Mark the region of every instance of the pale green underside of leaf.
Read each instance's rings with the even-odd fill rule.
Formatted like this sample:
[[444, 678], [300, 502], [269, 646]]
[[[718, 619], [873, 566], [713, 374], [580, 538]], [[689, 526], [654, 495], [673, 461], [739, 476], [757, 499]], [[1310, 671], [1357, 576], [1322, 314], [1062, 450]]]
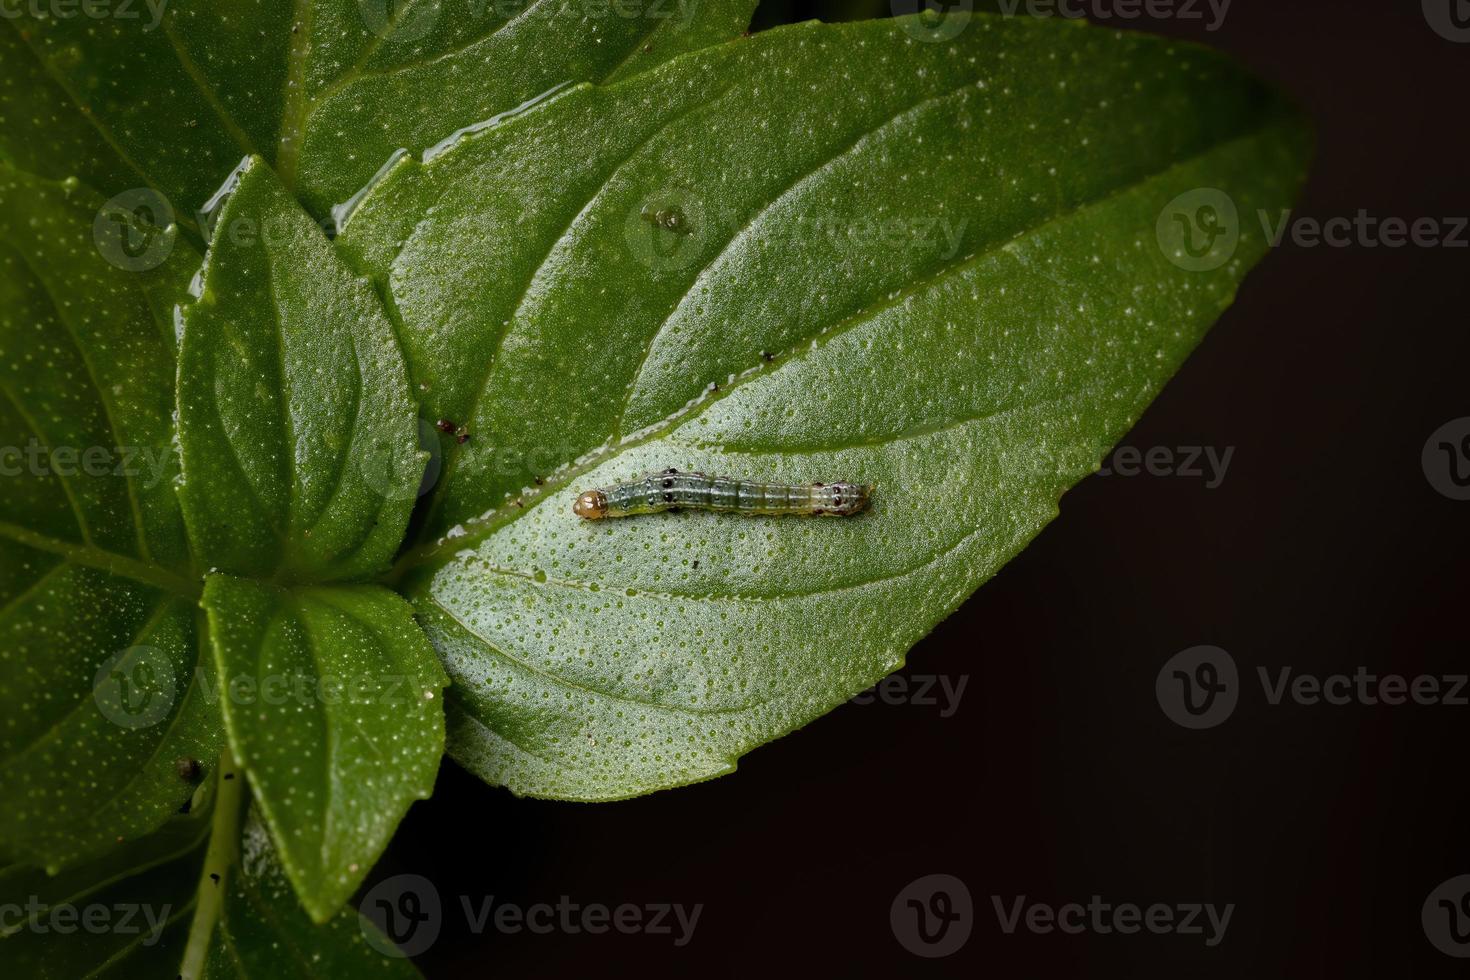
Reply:
[[119, 16], [32, 16], [23, 4], [0, 28], [0, 156], [44, 177], [79, 176], [108, 195], [146, 185], [163, 192], [183, 219], [190, 219], [241, 157], [257, 153], [273, 163], [318, 216], [357, 191], [399, 147], [420, 152], [459, 129], [497, 115], [560, 83], [625, 77], [682, 53], [737, 36], [748, 23], [755, 0], [702, 0], [693, 8], [667, 0], [638, 4], [645, 15], [625, 16], [608, 4], [585, 3], [585, 15], [567, 12], [568, 0], [170, 0], [157, 15], [141, 0]]
[[[5, 456], [0, 516], [0, 759], [0, 854], [57, 869], [154, 830], [190, 796], [195, 786], [178, 775], [178, 759], [213, 760], [222, 742], [210, 662], [199, 660], [196, 614], [182, 527], [172, 487], [178, 464], [171, 447], [173, 352], [170, 300], [199, 258], [180, 242], [166, 263], [147, 271], [126, 271], [105, 261], [92, 237], [100, 200], [76, 185], [39, 180], [0, 167], [0, 446], [22, 449], [26, 457]], [[123, 716], [102, 708], [120, 678], [126, 686]]]
[[[151, 836], [123, 845], [97, 861], [50, 878], [37, 869], [14, 866], [0, 869], [0, 902], [23, 910], [20, 918], [7, 920], [8, 932], [0, 932], [0, 970], [7, 976], [47, 980], [165, 978], [179, 976], [195, 923], [200, 888], [220, 888], [218, 912], [204, 924], [203, 970], [188, 980], [266, 979], [377, 976], [407, 980], [420, 976], [407, 959], [386, 956], [378, 950], [390, 948], [357, 914], [340, 915], [323, 927], [312, 923], [294, 897], [256, 811], [247, 816], [243, 836], [243, 861], [211, 863], [209, 810], [175, 818]], [[109, 928], [99, 930], [81, 927], [88, 910], [105, 909]], [[53, 910], [70, 906], [78, 910], [75, 923], [60, 920], [64, 935], [57, 928]], [[207, 876], [212, 872], [223, 876], [217, 885]], [[379, 949], [368, 943], [372, 932]]]
[[325, 922], [349, 898], [376, 861], [411, 802], [430, 796], [444, 747], [443, 687], [449, 683], [407, 603], [397, 594], [373, 585], [282, 589], [220, 575], [209, 577], [204, 594], [218, 670], [228, 685], [224, 714], [232, 751], [245, 770], [276, 841], [283, 865], [313, 918]]
[[[1220, 56], [1188, 45], [1049, 20], [980, 18], [950, 44], [917, 43], [896, 22], [794, 27], [687, 57], [620, 86], [573, 90], [426, 163], [405, 159], [363, 200], [338, 242], [387, 294], [427, 416], [468, 421], [472, 439], [447, 455], [426, 528], [449, 539], [409, 558], [408, 593], [453, 677], [450, 753], [487, 779], [522, 793], [580, 799], [619, 798], [726, 773], [740, 754], [813, 719], [900, 665], [907, 650], [1054, 517], [1062, 492], [1096, 467], [1222, 311], [1266, 245], [1251, 221], [1213, 272], [1176, 266], [1154, 229], [1168, 202], [1188, 190], [1222, 188], [1244, 216], [1289, 205], [1306, 164], [1304, 125], [1271, 94]], [[572, 492], [670, 466], [794, 482], [845, 479], [877, 484], [873, 512], [853, 521], [776, 521], [696, 514], [586, 525], [569, 512]], [[654, 223], [676, 211], [677, 231]]]

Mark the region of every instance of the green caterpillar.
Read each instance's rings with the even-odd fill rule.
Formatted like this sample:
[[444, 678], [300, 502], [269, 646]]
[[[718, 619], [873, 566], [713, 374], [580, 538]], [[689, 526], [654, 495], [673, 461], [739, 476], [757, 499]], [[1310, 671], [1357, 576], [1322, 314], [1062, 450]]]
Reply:
[[685, 508], [752, 515], [852, 516], [868, 507], [872, 487], [844, 482], [793, 485], [761, 482], [693, 473], [683, 473], [671, 468], [637, 481], [585, 492], [579, 495], [573, 506], [574, 513], [583, 519], [594, 520], [642, 515]]

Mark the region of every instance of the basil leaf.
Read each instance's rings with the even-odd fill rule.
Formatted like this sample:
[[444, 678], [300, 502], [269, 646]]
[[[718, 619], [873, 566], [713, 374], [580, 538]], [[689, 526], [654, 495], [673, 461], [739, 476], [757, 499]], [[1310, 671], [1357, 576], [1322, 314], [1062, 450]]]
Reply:
[[218, 217], [198, 300], [185, 313], [178, 388], [183, 479], [179, 493], [195, 554], [216, 573], [208, 576], [203, 601], [221, 682], [226, 730], [276, 840], [286, 871], [314, 920], [329, 919], [366, 875], [412, 800], [429, 795], [443, 750], [442, 669], [403, 598], [379, 586], [320, 586], [383, 570], [402, 539], [424, 466], [414, 406], [392, 330], [370, 285], [348, 273], [319, 229], [262, 162], [249, 161]]
[[[1308, 140], [1298, 114], [1224, 58], [1177, 42], [1039, 19], [979, 17], [950, 41], [916, 42], [917, 21], [793, 27], [694, 55], [617, 86], [575, 90], [425, 163], [404, 160], [366, 196], [345, 227], [341, 245], [387, 294], [427, 411], [468, 424], [471, 441], [449, 449], [425, 528], [445, 538], [406, 559], [408, 592], [453, 677], [450, 753], [485, 778], [522, 793], [581, 799], [618, 798], [726, 773], [739, 755], [811, 720], [901, 665], [905, 651], [1055, 517], [1061, 493], [1096, 467], [1224, 309], [1267, 243], [1239, 221], [1196, 248], [1175, 229], [1218, 201], [1243, 215], [1288, 206], [1304, 171]], [[849, 480], [877, 484], [873, 513], [848, 521], [756, 521], [700, 514], [586, 526], [570, 514], [572, 493], [670, 466], [791, 482]]]
[[171, 819], [152, 835], [124, 844], [96, 861], [50, 876], [35, 868], [16, 865], [0, 869], [0, 902], [22, 913], [9, 915], [0, 933], [0, 966], [8, 976], [64, 980], [80, 977], [120, 978], [177, 976], [200, 884], [210, 829], [208, 808]]
[[324, 234], [286, 193], [268, 166], [252, 159], [219, 215], [198, 300], [185, 311], [178, 389], [183, 478], [179, 494], [193, 547], [204, 565], [230, 573], [307, 582], [359, 578], [384, 569], [400, 545], [427, 457], [418, 450], [417, 414], [391, 328], [370, 285], [354, 277], [337, 258]]
[[420, 975], [370, 922], [355, 914], [339, 916], [323, 927], [313, 924], [296, 902], [256, 808], [242, 808], [238, 781], [221, 783], [220, 803], [203, 805], [189, 815], [174, 818], [150, 836], [126, 844], [98, 860], [52, 877], [24, 865], [0, 868], [0, 903], [17, 910], [0, 929], [0, 966], [7, 975], [52, 980], [92, 977], [261, 978], [375, 975], [406, 979]]
[[[459, 130], [479, 125], [565, 83], [627, 77], [679, 54], [735, 37], [749, 22], [755, 0], [627, 0], [619, 4], [571, 0], [517, 0], [506, 4], [482, 0], [420, 0], [397, 6], [390, 27], [357, 48], [354, 60], [312, 54], [316, 45], [329, 52], [342, 32], [335, 19], [315, 23], [302, 95], [287, 102], [278, 165], [289, 182], [295, 175], [303, 201], [318, 211], [352, 196], [398, 149], [425, 150]], [[328, 79], [317, 66], [341, 61], [353, 67]]]
[[618, 4], [557, 0], [309, 0], [212, 0], [208, 3], [138, 1], [104, 19], [79, 14], [37, 17], [21, 8], [0, 29], [0, 57], [13, 74], [0, 89], [0, 155], [35, 173], [73, 172], [110, 194], [142, 184], [162, 193], [183, 220], [191, 219], [242, 155], [269, 159], [319, 216], [355, 192], [401, 146], [418, 151], [564, 82], [622, 77], [689, 50], [734, 37], [748, 24], [755, 0], [640, 0]]
[[222, 740], [210, 665], [199, 661], [193, 579], [173, 487], [178, 465], [171, 442], [174, 331], [169, 305], [199, 258], [169, 230], [152, 240], [74, 182], [45, 182], [0, 165], [0, 482], [0, 661], [5, 671], [0, 697], [0, 853], [56, 870], [155, 829], [195, 791], [193, 781], [179, 776], [180, 759], [213, 760]]
[[443, 752], [444, 730], [441, 690], [448, 682], [404, 599], [376, 585], [284, 589], [216, 574], [206, 584], [203, 603], [208, 612], [218, 670], [228, 689], [224, 713], [233, 754], [246, 771], [278, 846], [282, 864], [311, 916], [320, 923], [330, 918], [362, 882], [412, 801], [429, 797]]

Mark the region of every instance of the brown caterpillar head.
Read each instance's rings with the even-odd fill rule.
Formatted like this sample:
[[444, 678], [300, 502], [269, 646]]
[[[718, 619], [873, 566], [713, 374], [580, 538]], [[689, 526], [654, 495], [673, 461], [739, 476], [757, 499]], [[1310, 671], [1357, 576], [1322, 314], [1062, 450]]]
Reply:
[[601, 490], [592, 490], [583, 493], [579, 496], [573, 506], [574, 515], [587, 520], [595, 520], [603, 518], [607, 515], [608, 506], [606, 496]]

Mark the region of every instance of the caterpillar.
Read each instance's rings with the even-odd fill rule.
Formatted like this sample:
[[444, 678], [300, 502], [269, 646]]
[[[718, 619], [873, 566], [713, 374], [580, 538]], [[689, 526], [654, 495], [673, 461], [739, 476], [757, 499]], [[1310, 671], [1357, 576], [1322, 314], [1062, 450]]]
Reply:
[[580, 493], [573, 506], [573, 512], [582, 519], [593, 520], [650, 514], [684, 508], [722, 512], [735, 512], [753, 516], [800, 515], [811, 516], [851, 516], [864, 510], [869, 504], [872, 487], [846, 482], [802, 484], [769, 483], [694, 473], [683, 473], [671, 468], [636, 481]]

